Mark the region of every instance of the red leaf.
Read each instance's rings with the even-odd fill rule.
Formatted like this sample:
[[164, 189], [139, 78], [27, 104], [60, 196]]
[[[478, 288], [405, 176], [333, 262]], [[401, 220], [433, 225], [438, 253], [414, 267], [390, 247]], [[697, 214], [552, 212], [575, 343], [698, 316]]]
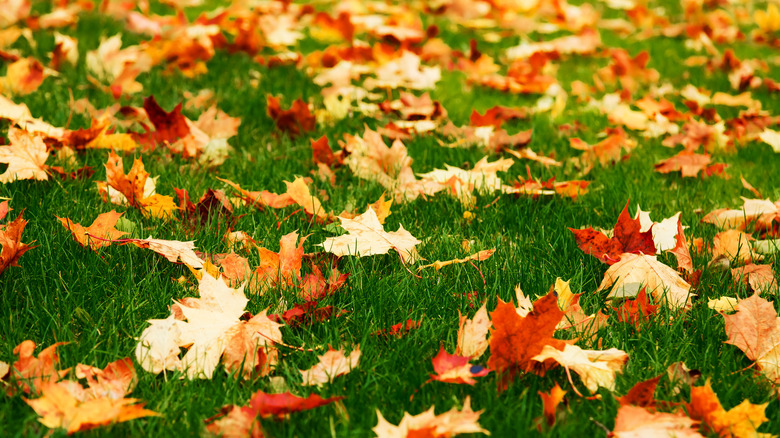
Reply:
[[[181, 113], [182, 104], [180, 103], [169, 113], [160, 107], [152, 95], [144, 99], [144, 108], [149, 118], [156, 130], [146, 136], [147, 143], [150, 141], [156, 143], [172, 143], [180, 138], [187, 136], [190, 132], [190, 128], [187, 123], [185, 118]], [[138, 138], [139, 143], [143, 143], [143, 139]]]
[[288, 133], [291, 137], [295, 137], [305, 132], [314, 131], [316, 124], [316, 119], [309, 109], [308, 104], [301, 99], [297, 99], [288, 110], [281, 109], [279, 99], [269, 95], [267, 98], [267, 113], [274, 121], [276, 125], [280, 130]]
[[656, 305], [650, 304], [646, 291], [644, 287], [637, 295], [636, 299], [624, 301], [621, 306], [613, 309], [616, 313], [618, 321], [632, 324], [636, 326], [640, 321], [647, 320], [649, 316], [655, 314], [660, 306]]
[[399, 323], [392, 326], [388, 329], [385, 329], [374, 332], [373, 335], [378, 336], [393, 336], [399, 338], [404, 334], [412, 330], [420, 327], [422, 320], [416, 320], [409, 319], [405, 322]]
[[628, 211], [629, 200], [622, 211], [614, 228], [614, 234], [613, 238], [618, 240], [623, 245], [623, 252], [640, 253], [651, 255], [656, 254], [656, 249], [652, 235], [652, 227], [644, 232], [640, 232], [641, 226], [639, 218], [632, 219]]
[[334, 402], [345, 398], [340, 396], [324, 399], [317, 394], [313, 394], [306, 398], [299, 397], [287, 392], [279, 394], [268, 394], [258, 390], [252, 397], [249, 402], [249, 407], [255, 414], [265, 418], [273, 416], [280, 419], [293, 412], [308, 410]]
[[469, 364], [470, 357], [468, 357], [448, 354], [442, 345], [437, 356], [433, 358], [432, 362], [434, 370], [437, 374], [436, 375], [430, 374], [432, 380], [451, 383], [475, 385], [474, 377], [481, 377], [487, 375], [490, 370], [481, 366]]

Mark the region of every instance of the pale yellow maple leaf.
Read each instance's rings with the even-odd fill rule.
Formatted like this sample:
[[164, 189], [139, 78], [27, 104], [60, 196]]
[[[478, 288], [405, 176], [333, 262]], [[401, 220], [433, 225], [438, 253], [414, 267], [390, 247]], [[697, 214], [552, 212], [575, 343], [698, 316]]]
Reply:
[[780, 153], [780, 132], [776, 131], [766, 128], [759, 136], [760, 139], [771, 146], [776, 153]]
[[469, 319], [464, 315], [459, 316], [459, 324], [457, 346], [455, 354], [461, 356], [470, 357], [474, 359], [478, 358], [486, 351], [489, 344], [487, 337], [491, 326], [491, 322], [486, 309], [487, 302], [485, 302], [478, 310], [472, 319]]
[[163, 256], [168, 260], [175, 263], [180, 260], [184, 263], [193, 268], [199, 269], [203, 267], [203, 261], [194, 251], [195, 248], [194, 241], [179, 241], [156, 239], [150, 237], [146, 239], [126, 239], [122, 240], [122, 244], [133, 244], [141, 248], [147, 248]]
[[739, 299], [732, 297], [720, 297], [716, 299], [708, 299], [708, 307], [718, 312], [733, 312], [738, 310]]
[[11, 127], [8, 131], [8, 136], [11, 144], [0, 146], [0, 163], [6, 163], [8, 166], [4, 173], [0, 174], [0, 182], [5, 183], [27, 179], [44, 180], [48, 179], [45, 162], [48, 157], [47, 147], [41, 138], [30, 133], [24, 130]]
[[531, 359], [540, 362], [550, 359], [555, 361], [565, 368], [576, 372], [580, 377], [584, 385], [594, 394], [601, 386], [613, 392], [615, 388], [615, 373], [622, 371], [623, 366], [628, 359], [628, 355], [623, 351], [613, 348], [604, 351], [588, 350], [583, 350], [578, 346], [566, 344], [563, 351], [557, 349], [549, 345], [545, 345], [541, 353]]
[[399, 425], [394, 425], [385, 420], [380, 411], [377, 410], [378, 424], [372, 429], [378, 438], [406, 438], [416, 433], [420, 434], [424, 433], [426, 437], [439, 438], [451, 437], [460, 434], [473, 433], [491, 434], [479, 425], [478, 421], [482, 411], [473, 412], [470, 405], [470, 398], [466, 397], [462, 411], [453, 407], [451, 410], [437, 416], [434, 412], [434, 406], [423, 413], [413, 416], [406, 412]]
[[331, 382], [334, 378], [348, 373], [354, 368], [358, 366], [361, 353], [358, 347], [355, 347], [349, 355], [345, 356], [343, 350], [338, 350], [330, 349], [324, 354], [318, 356], [319, 362], [311, 368], [306, 370], [299, 370], [302, 375], [302, 384], [306, 386], [322, 386]]
[[462, 203], [467, 204], [473, 202], [473, 193], [477, 192], [482, 194], [496, 192], [496, 191], [509, 193], [514, 191], [513, 187], [505, 186], [496, 172], [506, 171], [514, 164], [514, 160], [510, 158], [489, 162], [486, 155], [476, 163], [472, 169], [463, 169], [445, 164], [445, 169], [435, 169], [430, 172], [419, 175], [421, 179], [448, 189], [450, 193], [458, 198]]
[[[172, 306], [172, 315], [164, 320], [149, 320], [150, 325], [141, 334], [136, 350], [136, 359], [147, 372], [158, 373], [163, 370], [182, 371], [189, 379], [202, 378], [210, 379], [219, 363], [223, 363], [227, 372], [239, 372], [239, 375], [247, 376], [257, 372], [261, 375], [267, 374], [279, 358], [274, 345], [282, 341], [280, 325], [270, 320], [264, 311], [247, 321], [241, 321], [248, 300], [243, 291], [243, 286], [237, 289], [229, 287], [223, 280], [212, 277], [209, 273], [204, 271], [199, 284], [200, 298], [184, 298]], [[187, 350], [182, 357], [178, 357], [180, 348]]]
[[640, 232], [645, 232], [652, 228], [652, 234], [657, 254], [671, 249], [676, 246], [676, 238], [678, 229], [677, 224], [681, 215], [681, 211], [665, 219], [660, 222], [656, 222], [651, 219], [649, 211], [643, 211], [638, 206], [635, 218], [639, 218], [640, 224]]
[[613, 287], [607, 298], [628, 298], [636, 296], [646, 286], [647, 292], [652, 293], [657, 303], [663, 303], [671, 308], [677, 309], [682, 308], [689, 308], [691, 304], [691, 298], [696, 295], [690, 292], [691, 286], [672, 268], [658, 261], [656, 257], [642, 254], [625, 253], [620, 255], [620, 260], [608, 268], [598, 289], [600, 291]]
[[370, 205], [365, 213], [353, 219], [338, 217], [341, 223], [341, 227], [348, 231], [348, 234], [336, 237], [327, 238], [321, 245], [325, 250], [338, 256], [356, 255], [361, 257], [380, 254], [385, 254], [392, 249], [396, 250], [404, 263], [414, 263], [419, 258], [415, 246], [421, 242], [401, 226], [395, 232], [386, 232], [373, 209]]

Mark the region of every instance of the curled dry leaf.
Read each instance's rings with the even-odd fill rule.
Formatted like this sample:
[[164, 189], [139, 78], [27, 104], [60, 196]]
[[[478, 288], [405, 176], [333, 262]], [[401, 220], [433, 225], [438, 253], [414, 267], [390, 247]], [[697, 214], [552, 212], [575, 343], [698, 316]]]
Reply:
[[328, 238], [320, 245], [327, 251], [338, 256], [355, 255], [361, 257], [379, 254], [385, 254], [392, 249], [396, 250], [404, 263], [414, 263], [419, 258], [415, 246], [421, 242], [413, 236], [401, 226], [394, 232], [386, 232], [373, 209], [370, 205], [367, 211], [354, 219], [350, 219], [339, 216], [341, 227], [348, 231], [346, 235]]
[[741, 267], [732, 269], [731, 272], [734, 281], [749, 284], [750, 288], [757, 293], [768, 293], [775, 294], [778, 290], [778, 284], [772, 264], [760, 264], [758, 265], [751, 263]]
[[456, 355], [468, 357], [474, 359], [479, 358], [487, 349], [489, 344], [487, 340], [487, 336], [491, 326], [491, 322], [486, 309], [487, 303], [486, 301], [478, 310], [472, 319], [468, 319], [465, 315], [459, 315], [459, 323], [457, 347], [455, 353]]
[[334, 378], [348, 373], [354, 368], [358, 366], [361, 353], [358, 347], [355, 347], [349, 356], [345, 356], [343, 351], [331, 349], [323, 355], [318, 356], [320, 361], [314, 366], [307, 370], [299, 370], [302, 375], [303, 380], [302, 384], [306, 386], [321, 386], [331, 382]]
[[372, 429], [378, 438], [405, 438], [417, 436], [424, 436], [434, 438], [444, 438], [467, 433], [478, 433], [490, 435], [489, 433], [479, 425], [478, 421], [482, 411], [475, 412], [470, 408], [470, 397], [466, 397], [462, 411], [453, 407], [451, 410], [437, 416], [434, 412], [434, 406], [422, 413], [414, 416], [406, 413], [398, 425], [394, 425], [385, 420], [380, 411], [377, 410], [378, 424]]

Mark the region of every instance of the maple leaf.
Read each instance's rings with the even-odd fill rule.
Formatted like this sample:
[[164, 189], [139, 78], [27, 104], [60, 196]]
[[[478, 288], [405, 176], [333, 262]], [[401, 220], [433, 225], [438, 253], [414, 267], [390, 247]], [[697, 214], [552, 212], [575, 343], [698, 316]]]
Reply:
[[621, 406], [632, 405], [651, 409], [655, 408], [656, 402], [654, 394], [662, 375], [660, 375], [653, 378], [635, 384], [628, 392], [625, 396], [617, 398], [617, 400]]
[[306, 132], [313, 131], [316, 126], [316, 119], [311, 112], [307, 103], [300, 99], [295, 100], [289, 110], [281, 109], [279, 98], [269, 95], [267, 98], [267, 113], [281, 131], [288, 133], [292, 137], [296, 137]]
[[631, 300], [625, 300], [620, 307], [612, 308], [614, 310], [619, 322], [626, 322], [639, 327], [639, 322], [649, 320], [649, 317], [655, 314], [660, 306], [658, 305], [653, 305], [648, 299], [645, 287], [637, 295], [635, 299]]
[[46, 145], [41, 138], [25, 130], [19, 129], [11, 126], [8, 130], [8, 136], [10, 144], [4, 146], [0, 146], [0, 163], [5, 163], [9, 165], [0, 176], [0, 183], [6, 183], [27, 179], [44, 180], [48, 179], [45, 162], [49, 156]]
[[269, 250], [265, 248], [258, 248], [261, 261], [259, 266], [255, 270], [254, 276], [250, 285], [250, 289], [262, 293], [277, 285], [283, 285], [290, 286], [300, 280], [300, 274], [302, 259], [304, 252], [303, 247], [306, 237], [301, 238], [300, 244], [296, 245], [298, 238], [297, 232], [293, 232], [283, 236], [280, 240], [280, 249], [278, 253]]
[[498, 191], [510, 193], [514, 191], [512, 187], [505, 186], [496, 173], [500, 171], [507, 171], [515, 162], [511, 159], [499, 159], [490, 163], [486, 155], [478, 161], [471, 169], [467, 170], [445, 164], [445, 169], [436, 169], [430, 172], [420, 175], [423, 181], [429, 181], [449, 189], [449, 193], [455, 196], [466, 205], [473, 203], [473, 195], [475, 191], [482, 194]]
[[612, 288], [608, 298], [616, 298], [621, 297], [626, 298], [635, 296], [645, 288], [649, 289], [656, 303], [662, 303], [671, 308], [690, 308], [691, 298], [696, 295], [691, 293], [691, 286], [673, 269], [657, 260], [656, 256], [626, 253], [621, 255], [620, 261], [612, 265], [607, 271], [597, 291], [601, 291]]
[[313, 394], [305, 398], [296, 396], [288, 392], [277, 394], [268, 394], [258, 390], [252, 397], [249, 402], [249, 407], [258, 415], [263, 418], [274, 417], [281, 419], [293, 412], [313, 409], [345, 398], [340, 396], [324, 399], [317, 394]]
[[562, 349], [565, 343], [552, 337], [558, 325], [564, 314], [558, 307], [557, 298], [552, 291], [546, 295], [536, 300], [533, 304], [533, 310], [525, 317], [518, 315], [513, 305], [499, 300], [495, 310], [490, 315], [493, 325], [490, 334], [490, 346], [491, 356], [488, 362], [488, 367], [503, 375], [499, 382], [499, 388], [503, 390], [519, 371], [525, 372], [534, 371], [543, 373], [545, 367], [533, 360], [534, 356], [540, 354], [545, 346], [549, 345], [557, 349]]
[[726, 333], [728, 337], [726, 343], [731, 344], [742, 350], [751, 361], [755, 361], [762, 373], [771, 380], [777, 382], [780, 377], [780, 339], [780, 319], [772, 304], [755, 293], [749, 298], [739, 301], [738, 310], [734, 315], [724, 315]]
[[676, 237], [678, 233], [678, 224], [680, 221], [681, 211], [665, 219], [660, 222], [656, 222], [651, 219], [649, 212], [643, 211], [638, 206], [635, 218], [639, 219], [641, 225], [640, 232], [652, 231], [653, 238], [656, 248], [656, 253], [659, 254], [664, 251], [671, 250], [677, 242]]
[[[238, 371], [240, 376], [250, 376], [256, 373], [264, 376], [277, 361], [277, 353], [273, 346], [281, 341], [280, 325], [270, 320], [264, 311], [245, 322], [240, 319], [245, 312], [245, 307], [248, 301], [243, 292], [243, 288], [233, 289], [204, 271], [199, 284], [200, 298], [184, 298], [172, 306], [172, 314], [165, 320], [149, 320], [150, 325], [142, 333], [136, 348], [136, 359], [146, 371], [156, 374], [166, 369], [185, 372], [188, 378], [211, 378], [218, 364], [223, 362], [227, 373]], [[183, 357], [179, 358], [180, 348], [188, 349]]]
[[759, 436], [758, 428], [769, 419], [765, 415], [766, 403], [755, 405], [746, 400], [728, 411], [723, 408], [716, 394], [712, 389], [709, 379], [704, 386], [691, 388], [691, 402], [686, 404], [686, 408], [691, 418], [702, 422], [706, 432], [711, 432], [721, 437], [746, 438]]
[[379, 410], [377, 410], [377, 425], [372, 429], [378, 438], [404, 438], [420, 436], [435, 438], [445, 438], [467, 433], [475, 433], [490, 434], [479, 425], [478, 421], [482, 411], [475, 412], [471, 409], [470, 398], [466, 397], [461, 411], [454, 407], [451, 410], [437, 416], [434, 412], [434, 406], [423, 413], [413, 416], [406, 412], [397, 426], [386, 421]]
[[585, 253], [593, 256], [605, 263], [612, 265], [620, 261], [622, 253], [633, 253], [656, 254], [656, 247], [653, 238], [652, 227], [644, 232], [640, 231], [642, 228], [640, 219], [632, 219], [628, 212], [629, 200], [620, 214], [614, 228], [613, 236], [610, 238], [602, 233], [591, 228], [577, 230], [570, 228], [580, 249]]
[[459, 315], [459, 324], [457, 345], [455, 354], [460, 355], [474, 359], [479, 358], [487, 349], [489, 345], [487, 338], [491, 324], [486, 308], [488, 302], [485, 302], [478, 310], [472, 319], [467, 319], [466, 315]]
[[567, 391], [565, 391], [556, 383], [549, 393], [545, 393], [541, 391], [537, 391], [543, 403], [543, 414], [548, 426], [552, 426], [555, 422], [558, 405], [562, 402]]
[[307, 324], [324, 321], [332, 316], [341, 316], [347, 313], [347, 311], [334, 312], [333, 306], [318, 307], [318, 301], [307, 301], [302, 304], [295, 304], [293, 308], [286, 311], [280, 315], [276, 314], [268, 315], [269, 319], [276, 322], [283, 322], [290, 327], [298, 327]]
[[98, 216], [88, 228], [76, 223], [70, 219], [57, 217], [64, 227], [72, 233], [74, 239], [82, 246], [95, 250], [110, 245], [112, 240], [113, 241], [128, 233], [115, 229], [116, 223], [123, 213], [118, 213], [112, 210], [111, 212], [103, 213]]
[[147, 248], [163, 256], [168, 260], [174, 263], [181, 262], [193, 268], [199, 269], [203, 267], [203, 261], [194, 251], [195, 246], [193, 241], [178, 241], [155, 239], [151, 237], [145, 239], [122, 239], [115, 241], [121, 244], [132, 244], [140, 248]]
[[398, 338], [411, 331], [420, 327], [422, 322], [421, 320], [408, 319], [404, 322], [398, 323], [391, 326], [390, 328], [386, 329], [379, 330], [373, 333], [373, 335], [378, 336], [390, 336]]
[[315, 385], [319, 387], [331, 382], [334, 378], [348, 373], [354, 368], [358, 366], [361, 353], [357, 346], [352, 351], [349, 356], [345, 356], [343, 350], [335, 350], [331, 348], [323, 355], [318, 356], [319, 362], [311, 368], [306, 370], [299, 370], [303, 380], [302, 385], [309, 386]]
[[62, 428], [67, 430], [68, 434], [91, 429], [97, 427], [149, 416], [160, 416], [155, 412], [143, 408], [144, 404], [135, 399], [102, 397], [94, 398], [83, 392], [83, 388], [76, 382], [70, 381], [55, 383], [45, 383], [41, 389], [41, 397], [37, 399], [23, 399], [42, 417], [38, 421], [50, 428]]
[[29, 57], [19, 59], [9, 64], [6, 71], [6, 76], [0, 78], [0, 89], [4, 94], [23, 95], [29, 94], [37, 90], [43, 82], [46, 77], [58, 75], [56, 71], [44, 67], [39, 61], [34, 58]]
[[716, 299], [708, 299], [708, 308], [712, 309], [719, 312], [729, 313], [737, 310], [739, 301], [737, 298], [731, 297], [720, 297]]
[[745, 230], [749, 225], [753, 224], [757, 230], [769, 228], [777, 218], [780, 211], [776, 204], [767, 199], [751, 199], [743, 198], [743, 207], [739, 209], [727, 210], [729, 209], [718, 209], [711, 212], [703, 217], [701, 222], [711, 223], [723, 229], [736, 229]]
[[[108, 195], [114, 203], [126, 203], [141, 210], [144, 215], [159, 218], [171, 217], [176, 207], [172, 197], [156, 194], [154, 190], [154, 179], [149, 178], [149, 174], [145, 171], [143, 163], [140, 158], [135, 160], [133, 165], [128, 173], [124, 175], [122, 158], [110, 151], [108, 159], [105, 165], [107, 181], [102, 184], [98, 182], [98, 188], [105, 192], [104, 201]], [[115, 190], [117, 197], [110, 192], [109, 188]], [[151, 187], [147, 188], [148, 183]]]
[[198, 201], [195, 205], [191, 200], [187, 190], [175, 188], [174, 189], [179, 201], [178, 209], [182, 212], [183, 220], [189, 221], [194, 229], [197, 226], [202, 227], [206, 225], [211, 217], [216, 216], [226, 222], [228, 228], [232, 228], [236, 220], [233, 216], [233, 207], [226, 195], [222, 190], [216, 190], [208, 189]]
[[317, 246], [322, 246], [325, 250], [338, 256], [355, 255], [361, 257], [379, 254], [385, 254], [392, 249], [396, 250], [399, 254], [403, 263], [414, 263], [419, 258], [415, 246], [421, 242], [413, 236], [401, 226], [394, 232], [385, 232], [373, 208], [369, 206], [366, 212], [354, 219], [350, 219], [339, 216], [341, 227], [348, 231], [348, 234], [342, 236], [326, 238], [324, 242]]
[[619, 407], [615, 422], [615, 426], [610, 436], [616, 438], [653, 437], [700, 438], [704, 438], [695, 428], [699, 423], [681, 413], [673, 413], [653, 412], [643, 407], [627, 405]]
[[676, 243], [674, 247], [670, 249], [677, 259], [678, 269], [689, 274], [693, 274], [693, 267], [692, 260], [681, 222], [679, 218], [678, 219], [677, 226]]
[[592, 350], [583, 350], [579, 347], [565, 343], [563, 351], [549, 345], [545, 345], [541, 353], [532, 357], [534, 361], [543, 362], [547, 360], [552, 360], [564, 367], [567, 371], [571, 369], [579, 375], [584, 385], [594, 394], [600, 386], [614, 391], [615, 384], [615, 373], [622, 371], [623, 366], [628, 359], [628, 355], [624, 352], [614, 348], [602, 351]]
[[213, 256], [213, 259], [216, 264], [222, 268], [221, 278], [231, 287], [238, 287], [250, 277], [251, 273], [251, 269], [247, 258], [238, 255], [234, 253], [230, 253], [228, 254], [222, 254]]
[[481, 377], [486, 375], [491, 371], [478, 365], [470, 365], [471, 357], [466, 356], [450, 355], [441, 345], [439, 353], [432, 360], [434, 370], [437, 374], [430, 374], [431, 380], [433, 380], [450, 383], [465, 384], [474, 385], [476, 382], [475, 377]]
[[3, 227], [0, 227], [0, 246], [2, 246], [2, 250], [0, 250], [0, 274], [13, 265], [19, 267], [18, 262], [19, 258], [29, 250], [37, 247], [30, 245], [36, 241], [25, 243], [21, 242], [21, 236], [28, 222], [23, 217], [24, 209], [15, 219]]
[[776, 279], [774, 270], [771, 264], [762, 264], [758, 265], [750, 263], [741, 267], [732, 269], [731, 272], [735, 282], [742, 282], [750, 285], [751, 289], [759, 294], [765, 292], [776, 293], [778, 290], [778, 284]]
[[729, 260], [733, 260], [738, 264], [754, 261], [759, 261], [763, 258], [761, 255], [754, 253], [750, 243], [753, 239], [751, 235], [738, 230], [727, 230], [717, 233], [713, 240], [713, 260], [720, 258], [725, 258]]
[[8, 394], [12, 395], [19, 389], [26, 393], [34, 393], [47, 383], [54, 383], [69, 373], [70, 369], [58, 370], [59, 356], [57, 352], [57, 347], [66, 344], [62, 342], [53, 344], [41, 351], [36, 358], [33, 354], [37, 345], [32, 340], [25, 340], [14, 348], [13, 352], [18, 358], [9, 368], [10, 375], [13, 380], [7, 389]]

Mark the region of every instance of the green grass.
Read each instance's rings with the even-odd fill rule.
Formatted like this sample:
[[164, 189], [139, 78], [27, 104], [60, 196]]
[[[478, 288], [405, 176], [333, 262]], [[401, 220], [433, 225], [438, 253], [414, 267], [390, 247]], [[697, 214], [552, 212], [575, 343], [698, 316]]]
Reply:
[[[347, 315], [302, 328], [282, 328], [286, 344], [325, 351], [328, 346], [362, 349], [360, 366], [321, 389], [303, 388], [298, 371], [316, 364], [316, 353], [281, 348], [283, 357], [273, 375], [285, 378], [292, 393], [345, 397], [339, 404], [293, 414], [286, 421], [261, 420], [268, 436], [371, 436], [378, 408], [389, 421], [397, 424], [405, 411], [416, 415], [434, 405], [439, 414], [471, 397], [474, 410], [484, 410], [479, 423], [494, 436], [601, 436], [613, 427], [618, 404], [613, 397], [625, 394], [634, 384], [663, 373], [670, 364], [681, 360], [710, 380], [726, 410], [747, 399], [754, 403], [770, 402], [763, 432], [780, 432], [780, 410], [771, 383], [750, 368], [750, 361], [726, 340], [723, 317], [707, 307], [707, 299], [723, 296], [747, 297], [751, 292], [733, 283], [729, 274], [707, 269], [707, 255], [694, 257], [694, 265], [703, 270], [692, 309], [686, 313], [664, 309], [638, 327], [615, 322], [599, 331], [600, 345], [580, 339], [582, 348], [620, 348], [631, 356], [612, 393], [602, 388], [599, 401], [576, 397], [560, 367], [543, 376], [522, 374], [504, 393], [496, 392], [497, 373], [489, 374], [472, 387], [427, 381], [440, 344], [452, 353], [457, 340], [458, 312], [472, 316], [474, 311], [462, 293], [476, 291], [492, 310], [498, 299], [511, 300], [517, 284], [531, 297], [545, 294], [558, 277], [569, 280], [587, 313], [609, 309], [605, 294], [596, 292], [607, 266], [579, 250], [568, 228], [612, 227], [629, 197], [633, 213], [639, 205], [657, 221], [680, 210], [687, 234], [711, 242], [716, 230], [699, 219], [714, 208], [738, 208], [741, 196], [752, 197], [739, 183], [741, 174], [770, 200], [780, 199], [780, 161], [768, 145], [752, 141], [731, 154], [715, 153], [712, 161], [728, 163], [729, 178], [692, 178], [654, 173], [653, 163], [677, 153], [638, 133], [629, 134], [640, 143], [629, 159], [608, 167], [597, 166], [584, 178], [591, 181], [590, 192], [578, 199], [478, 195], [472, 223], [463, 219], [464, 205], [443, 194], [394, 206], [384, 229], [403, 227], [424, 242], [417, 251], [430, 261], [464, 257], [460, 241], [470, 239], [474, 250], [497, 248], [494, 257], [475, 265], [463, 264], [421, 272], [419, 279], [403, 268], [396, 254], [341, 258], [338, 269], [351, 275], [344, 288], [321, 303], [348, 311]], [[106, 151], [90, 150], [77, 158], [97, 171], [86, 180], [17, 181], [0, 186], [0, 196], [11, 200], [11, 218], [23, 210], [28, 223], [22, 241], [38, 245], [0, 276], [0, 360], [13, 364], [13, 347], [29, 338], [43, 348], [55, 342], [68, 342], [59, 349], [64, 367], [81, 363], [99, 366], [134, 354], [136, 340], [150, 319], [166, 318], [172, 301], [197, 292], [174, 281], [181, 276], [194, 280], [186, 267], [130, 245], [111, 245], [95, 253], [80, 246], [54, 216], [88, 225], [98, 214], [118, 208], [137, 228], [138, 237], [194, 241], [206, 254], [227, 252], [215, 220], [191, 234], [181, 222], [145, 218], [138, 210], [102, 203], [93, 182], [105, 180]], [[245, 54], [218, 51], [202, 76], [163, 75], [164, 64], [139, 77], [144, 92], [121, 98], [120, 104], [141, 106], [143, 97], [153, 95], [167, 111], [183, 100], [183, 91], [214, 90], [218, 107], [243, 121], [237, 135], [229, 141], [235, 150], [222, 166], [211, 170], [159, 150], [125, 155], [125, 170], [139, 156], [157, 181], [157, 193], [173, 195], [173, 187], [186, 189], [196, 199], [208, 188], [229, 190], [217, 177], [229, 179], [250, 190], [284, 191], [284, 182], [313, 171], [309, 139], [327, 135], [333, 146], [347, 133], [361, 136], [365, 125], [374, 128], [386, 123], [367, 117], [348, 118], [293, 139], [279, 132], [266, 114], [266, 95], [281, 96], [285, 107], [299, 97], [321, 107], [320, 89], [301, 68], [262, 66]], [[162, 415], [91, 430], [93, 436], [160, 436], [204, 434], [203, 422], [228, 404], [244, 404], [255, 390], [271, 391], [270, 379], [238, 380], [219, 369], [211, 380], [181, 381], [177, 375], [152, 375], [137, 367], [138, 383], [131, 395]], [[27, 96], [11, 98], [28, 105], [33, 115], [59, 127], [88, 128], [89, 117], [70, 112], [69, 99], [86, 97], [99, 109], [113, 104], [113, 98], [86, 82], [85, 54], [122, 25], [95, 12], [85, 12], [75, 27], [60, 30], [79, 39], [80, 61]], [[631, 39], [602, 30], [604, 47], [625, 47], [632, 56], [645, 49], [651, 54], [649, 65], [678, 90], [689, 83], [714, 91], [732, 93], [724, 72], [684, 67], [680, 61], [697, 53], [685, 47], [684, 38]], [[570, 98], [565, 113], [554, 120], [544, 113], [504, 124], [509, 133], [533, 128], [532, 149], [564, 160], [577, 155], [558, 126], [579, 121], [586, 129], [573, 135], [593, 144], [610, 124], [606, 117]], [[292, 208], [260, 211], [240, 205], [235, 230], [245, 231], [273, 251], [283, 235], [295, 231], [309, 236], [304, 246], [307, 253], [323, 251], [316, 244], [333, 235], [333, 228], [310, 220]], [[466, 87], [464, 74], [446, 71], [431, 97], [441, 102], [456, 125], [467, 125], [472, 108], [481, 112], [496, 105], [531, 107], [539, 96], [513, 95], [477, 86]], [[346, 167], [338, 169], [335, 187], [315, 180], [311, 189], [327, 192], [326, 210], [338, 212], [348, 207], [362, 209], [385, 191], [378, 184], [356, 178]], [[471, 166], [483, 155], [481, 151], [439, 148], [436, 134], [405, 141], [418, 174], [450, 164]], [[19, 394], [0, 402], [0, 423], [6, 436], [39, 436], [49, 432]], [[565, 90], [574, 79], [591, 84], [594, 71], [610, 62], [608, 57], [563, 57], [557, 76]], [[536, 429], [543, 406], [537, 392], [550, 390], [556, 383], [568, 390], [564, 412], [552, 428]], [[442, 28], [441, 37], [455, 48], [467, 52], [469, 40], [482, 34], [448, 25], [443, 17], [425, 18]], [[53, 46], [52, 31], [34, 31], [35, 48], [21, 40], [12, 47], [45, 63]], [[776, 57], [777, 51], [747, 39], [718, 49], [733, 48], [740, 59]], [[280, 296], [295, 300], [289, 292], [276, 289], [262, 296], [251, 296], [247, 311], [280, 311]], [[580, 176], [572, 165], [552, 169], [528, 163], [535, 178], [565, 180]], [[371, 334], [408, 319], [422, 320], [421, 327], [395, 339]], [[752, 94], [772, 116], [780, 107], [779, 96], [760, 87]], [[521, 41], [517, 36], [494, 44], [480, 44], [480, 49], [500, 61], [504, 49]], [[676, 394], [663, 384], [656, 395], [659, 400], [688, 401], [688, 389]], [[503, 176], [504, 182], [526, 176], [525, 163], [517, 163]], [[308, 37], [294, 50], [311, 51], [325, 45]], [[124, 30], [125, 47], [147, 39]], [[732, 108], [717, 107], [723, 119], [738, 115]], [[759, 76], [777, 78], [777, 62]], [[259, 86], [249, 86], [250, 71], [259, 73]], [[172, 8], [156, 5], [155, 13], [172, 13]], [[254, 252], [249, 259], [253, 268], [261, 261]], [[49, 11], [47, 4], [36, 3], [36, 10]], [[6, 136], [8, 122], [2, 122], [0, 135]], [[674, 266], [671, 256], [659, 258]], [[667, 17], [679, 23], [681, 14]], [[633, 95], [640, 99], [646, 86]], [[485, 365], [488, 355], [475, 362]]]

